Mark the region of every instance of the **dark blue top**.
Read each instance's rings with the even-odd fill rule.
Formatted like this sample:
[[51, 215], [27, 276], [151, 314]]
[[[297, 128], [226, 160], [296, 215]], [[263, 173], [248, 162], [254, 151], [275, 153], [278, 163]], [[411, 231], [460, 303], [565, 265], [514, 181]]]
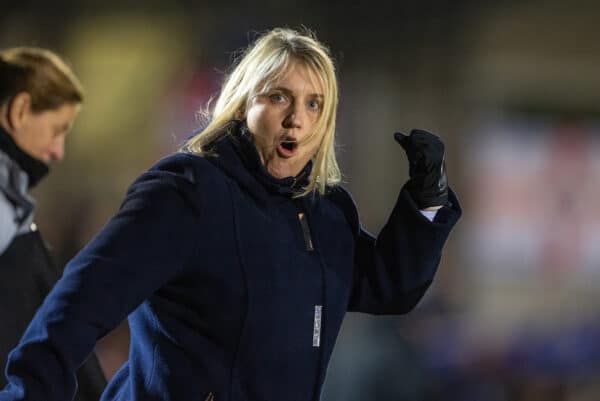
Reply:
[[10, 383], [0, 394], [0, 400], [69, 401], [76, 387], [74, 372], [94, 347], [96, 341], [128, 316], [131, 330], [130, 358], [108, 386], [101, 400], [317, 401], [330, 355], [346, 310], [380, 314], [405, 313], [413, 308], [433, 280], [447, 235], [461, 214], [456, 198], [451, 194], [451, 205], [441, 209], [432, 223], [423, 216], [404, 189], [377, 240], [360, 228], [357, 211], [349, 194], [339, 187], [331, 188], [325, 197], [315, 193], [295, 200], [293, 195], [305, 181], [310, 165], [297, 178], [275, 179], [267, 174], [247, 133], [237, 131], [214, 143], [212, 157], [178, 153], [161, 160], [132, 184], [120, 209], [101, 232], [69, 263], [63, 276], [42, 305], [17, 348], [11, 353], [6, 371]]

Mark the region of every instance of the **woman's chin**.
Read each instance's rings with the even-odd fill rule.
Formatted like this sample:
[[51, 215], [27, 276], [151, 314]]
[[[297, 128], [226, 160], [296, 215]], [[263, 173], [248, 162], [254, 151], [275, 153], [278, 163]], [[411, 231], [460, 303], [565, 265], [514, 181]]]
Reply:
[[285, 159], [279, 159], [275, 158], [277, 159], [271, 161], [266, 167], [266, 168], [270, 175], [276, 178], [281, 179], [296, 176], [300, 172], [300, 168], [295, 168], [293, 164], [289, 161]]

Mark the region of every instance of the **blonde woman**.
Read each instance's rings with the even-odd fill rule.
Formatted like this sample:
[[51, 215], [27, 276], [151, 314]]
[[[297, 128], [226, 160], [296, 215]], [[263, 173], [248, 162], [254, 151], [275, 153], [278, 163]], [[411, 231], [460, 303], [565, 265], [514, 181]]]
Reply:
[[[35, 203], [29, 194], [30, 189], [49, 172], [49, 164], [63, 160], [65, 139], [79, 111], [83, 96], [81, 84], [66, 63], [56, 54], [46, 49], [27, 47], [20, 47], [0, 50], [0, 371], [3, 372], [9, 351], [15, 347], [37, 309], [60, 276], [60, 270], [55, 266], [33, 221]], [[97, 400], [106, 383], [96, 359], [93, 355], [78, 373], [80, 385], [76, 400]], [[0, 386], [4, 387], [6, 380], [3, 374], [0, 378]]]
[[76, 387], [72, 372], [91, 350], [96, 340], [128, 315], [131, 329], [131, 357], [109, 385], [102, 400], [212, 400], [247, 401], [318, 400], [335, 339], [346, 311], [386, 314], [405, 313], [412, 309], [430, 284], [439, 262], [444, 241], [461, 213], [457, 201], [446, 185], [442, 145], [437, 137], [422, 131], [413, 131], [409, 137], [397, 135], [409, 157], [412, 178], [402, 190], [389, 220], [377, 239], [361, 229], [356, 208], [349, 194], [339, 186], [340, 176], [334, 151], [337, 87], [334, 66], [326, 48], [312, 36], [287, 29], [275, 29], [259, 37], [242, 56], [225, 81], [206, 128], [187, 143], [183, 150], [162, 160], [133, 183], [119, 212], [85, 249], [68, 264], [64, 277], [50, 294], [10, 358], [7, 373], [10, 383], [0, 394], [0, 400], [68, 400]]

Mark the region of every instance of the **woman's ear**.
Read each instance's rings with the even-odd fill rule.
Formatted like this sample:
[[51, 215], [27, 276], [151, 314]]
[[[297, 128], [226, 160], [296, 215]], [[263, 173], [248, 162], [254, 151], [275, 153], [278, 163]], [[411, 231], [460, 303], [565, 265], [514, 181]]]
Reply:
[[19, 130], [23, 125], [27, 117], [31, 112], [31, 95], [26, 92], [21, 92], [16, 95], [9, 101], [7, 106], [8, 108], [7, 114], [9, 127], [13, 130]]

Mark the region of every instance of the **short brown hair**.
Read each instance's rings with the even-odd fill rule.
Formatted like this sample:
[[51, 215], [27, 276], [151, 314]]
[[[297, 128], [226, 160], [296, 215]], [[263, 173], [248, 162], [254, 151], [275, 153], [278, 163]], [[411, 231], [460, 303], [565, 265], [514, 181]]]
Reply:
[[0, 50], [0, 104], [3, 104], [19, 93], [26, 92], [31, 95], [31, 105], [32, 111], [37, 112], [56, 109], [65, 104], [78, 104], [83, 102], [83, 89], [81, 83], [63, 59], [50, 50], [32, 47], [17, 47]]

